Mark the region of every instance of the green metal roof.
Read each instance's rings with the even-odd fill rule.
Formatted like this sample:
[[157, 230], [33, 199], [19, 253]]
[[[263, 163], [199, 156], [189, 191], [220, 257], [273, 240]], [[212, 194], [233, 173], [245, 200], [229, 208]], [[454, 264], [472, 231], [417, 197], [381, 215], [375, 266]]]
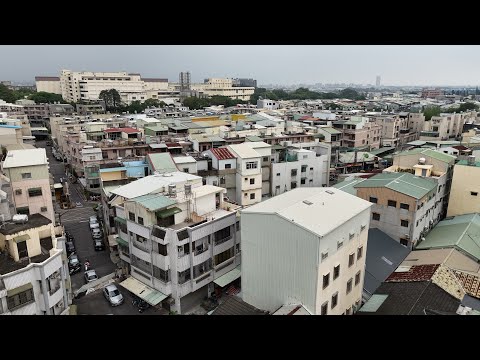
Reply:
[[395, 150], [395, 148], [393, 147], [382, 147], [382, 148], [371, 150], [370, 153], [375, 155], [379, 155], [389, 151], [394, 152]]
[[125, 219], [118, 217], [114, 217], [114, 221], [115, 221], [126, 224], [126, 219]]
[[281, 145], [275, 144], [277, 145], [272, 145], [272, 149], [275, 150], [281, 150], [285, 149], [285, 147]]
[[407, 145], [417, 146], [421, 146], [425, 144], [427, 142], [425, 141], [415, 140], [417, 141], [408, 142]]
[[380, 294], [375, 294], [371, 296], [371, 298], [358, 310], [361, 312], [376, 312], [386, 299], [387, 299], [388, 295]]
[[172, 199], [162, 195], [156, 194], [150, 194], [146, 195], [131, 199], [151, 211], [156, 211], [167, 207], [176, 204], [176, 201]]
[[246, 136], [246, 141], [253, 142], [259, 142], [263, 141], [263, 139], [257, 136], [248, 136], [247, 138]]
[[127, 170], [126, 167], [115, 167], [113, 168], [106, 168], [100, 169], [100, 173], [112, 172], [121, 171], [125, 171]]
[[384, 187], [399, 192], [417, 199], [420, 199], [436, 188], [437, 185], [435, 181], [415, 176], [409, 173], [380, 173], [354, 186], [357, 188], [373, 188]]
[[480, 261], [480, 216], [477, 212], [473, 214], [459, 215], [439, 222], [435, 227], [416, 248], [419, 249], [446, 248], [456, 248], [468, 254], [476, 260]]
[[164, 209], [166, 210], [157, 211], [156, 214], [157, 216], [163, 219], [170, 216], [175, 214], [181, 212], [181, 209], [177, 207], [172, 207], [174, 208]]
[[154, 171], [165, 172], [170, 172], [179, 171], [175, 164], [169, 152], [165, 153], [149, 153], [147, 156], [147, 161], [152, 167]]
[[120, 245], [127, 247], [129, 246], [128, 241], [127, 241], [123, 239], [118, 236], [116, 239], [117, 243]]
[[131, 276], [119, 284], [120, 285], [136, 295], [147, 302], [151, 305], [154, 306], [158, 304], [169, 296], [161, 292], [156, 290], [136, 279]]
[[214, 280], [214, 283], [221, 287], [223, 287], [229, 284], [240, 277], [241, 275], [241, 265], [238, 265], [238, 266], [218, 278]]
[[320, 129], [324, 131], [333, 135], [337, 134], [341, 134], [342, 132], [335, 129], [331, 127], [321, 127]]
[[342, 182], [336, 184], [331, 187], [333, 187], [339, 189], [352, 195], [357, 195], [357, 191], [355, 187], [354, 186], [361, 182], [365, 181], [365, 179], [361, 178], [360, 179], [346, 180]]
[[[471, 166], [469, 165], [468, 165], [468, 161], [466, 160], [462, 160], [460, 161], [455, 165]], [[475, 162], [475, 167], [480, 167], [480, 162], [478, 161]]]
[[450, 155], [435, 150], [424, 148], [416, 148], [418, 149], [413, 149], [408, 151], [404, 151], [397, 154], [397, 156], [417, 155], [421, 154], [447, 163], [453, 163], [457, 157]]

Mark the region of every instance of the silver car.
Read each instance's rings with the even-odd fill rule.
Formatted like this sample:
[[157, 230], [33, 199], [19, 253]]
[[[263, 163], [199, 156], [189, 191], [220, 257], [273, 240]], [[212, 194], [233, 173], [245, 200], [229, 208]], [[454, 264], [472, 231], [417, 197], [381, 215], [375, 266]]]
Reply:
[[112, 306], [117, 306], [123, 303], [124, 299], [122, 294], [121, 294], [116, 286], [112, 284], [108, 285], [103, 288], [103, 293], [105, 297], [109, 302]]
[[95, 271], [96, 270], [89, 270], [84, 273], [85, 281], [88, 283], [94, 281], [98, 279], [98, 277]]

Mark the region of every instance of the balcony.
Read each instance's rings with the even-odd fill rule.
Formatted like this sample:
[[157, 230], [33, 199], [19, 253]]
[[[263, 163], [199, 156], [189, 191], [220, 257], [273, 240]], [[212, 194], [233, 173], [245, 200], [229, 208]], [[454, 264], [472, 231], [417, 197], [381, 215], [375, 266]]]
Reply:
[[214, 244], [215, 242], [215, 246], [217, 246], [231, 239], [232, 239], [232, 235], [228, 235], [230, 236], [227, 236], [223, 238], [219, 239], [215, 239]]

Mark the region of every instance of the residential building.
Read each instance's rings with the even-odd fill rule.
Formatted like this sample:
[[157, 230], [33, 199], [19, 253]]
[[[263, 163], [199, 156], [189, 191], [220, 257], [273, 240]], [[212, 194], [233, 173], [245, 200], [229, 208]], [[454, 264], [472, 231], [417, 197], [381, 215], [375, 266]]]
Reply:
[[100, 114], [104, 114], [106, 110], [106, 107], [103, 101], [95, 104], [76, 104], [76, 113], [79, 115], [85, 115]]
[[49, 112], [50, 116], [56, 116], [71, 115], [75, 112], [75, 108], [70, 104], [50, 104], [48, 105], [49, 109]]
[[40, 214], [32, 214], [25, 223], [11, 223], [3, 224], [0, 230], [0, 250], [3, 254], [0, 259], [0, 314], [23, 315], [60, 315], [68, 314], [71, 301], [71, 286], [65, 251], [65, 237], [56, 237], [52, 221]]
[[274, 110], [279, 108], [279, 103], [273, 100], [267, 99], [261, 99], [257, 100], [257, 108], [259, 109], [263, 109]]
[[342, 131], [343, 135], [342, 143], [342, 147], [352, 147], [356, 148], [363, 147], [370, 147], [370, 149], [377, 149], [380, 147], [381, 129], [381, 125], [369, 121], [370, 119], [366, 117], [352, 116], [349, 120], [343, 121], [333, 121], [333, 127]]
[[244, 209], [241, 213], [242, 219], [241, 235], [242, 239], [242, 297], [244, 301], [262, 310], [273, 312], [284, 305], [301, 304], [310, 314], [330, 314], [334, 315], [350, 314], [360, 306], [364, 279], [365, 260], [371, 203], [333, 188], [298, 188]]
[[10, 181], [11, 191], [15, 213], [31, 215], [39, 213], [54, 222], [54, 215], [49, 175], [49, 167], [45, 149], [9, 150], [1, 168]]
[[27, 115], [27, 116], [29, 120], [42, 120], [49, 117], [50, 115], [49, 109], [49, 105], [47, 104], [27, 104], [23, 105], [23, 112]]
[[197, 161], [191, 156], [180, 156], [182, 155], [173, 157], [173, 160], [177, 168], [181, 171], [192, 174], [197, 174], [198, 172], [197, 165]]
[[341, 147], [343, 135], [342, 131], [337, 130], [332, 127], [326, 126], [324, 127], [320, 125], [317, 129], [318, 133], [323, 135], [324, 139], [323, 141], [331, 146], [331, 164], [336, 164], [338, 161], [338, 152], [340, 147]]
[[478, 199], [480, 188], [480, 162], [476, 161], [475, 156], [471, 155], [467, 160], [461, 160], [454, 166], [449, 203], [447, 211], [447, 216], [454, 216], [480, 212], [480, 205]]
[[[120, 284], [142, 298], [139, 287], [144, 288], [156, 295], [145, 299], [152, 305], [158, 305], [161, 301], [163, 307], [182, 314], [186, 313], [199, 304], [217, 288], [222, 289], [240, 277], [240, 239], [235, 231], [238, 227], [235, 206], [222, 200], [225, 189], [186, 180], [194, 175], [178, 173], [170, 177], [165, 174], [152, 176], [161, 179], [170, 186], [163, 193], [159, 193], [137, 196], [137, 190], [130, 194], [127, 187], [136, 186], [135, 182], [114, 190], [114, 193], [130, 196], [132, 198], [115, 207], [120, 258], [129, 265], [131, 276]], [[168, 181], [174, 177], [184, 180], [177, 183]]]
[[232, 86], [237, 87], [252, 87], [256, 88], [257, 86], [257, 80], [249, 78], [250, 79], [244, 78], [236, 78], [232, 80]]
[[173, 159], [170, 153], [150, 153], [146, 155], [146, 159], [148, 167], [148, 175], [166, 173], [178, 171], [178, 168]]
[[370, 226], [381, 230], [400, 243], [409, 248], [415, 247], [421, 237], [425, 235], [440, 219], [442, 206], [438, 206], [441, 201], [437, 189], [437, 183], [432, 179], [417, 177], [409, 173], [380, 173], [354, 185], [357, 191], [357, 196], [373, 203]]
[[36, 76], [35, 79], [37, 92], [45, 92], [57, 94], [62, 94], [61, 84], [60, 79], [60, 77], [48, 76]]
[[476, 119], [476, 111], [461, 113], [452, 113], [440, 114], [440, 116], [433, 116], [429, 121], [425, 121], [423, 131], [421, 131], [419, 139], [427, 141], [438, 140], [459, 139], [462, 135], [463, 127], [466, 122], [472, 119]]
[[430, 89], [424, 88], [426, 89], [422, 89], [421, 97], [424, 98], [434, 98], [439, 97], [444, 95], [444, 91], [441, 89]]
[[22, 144], [23, 140], [22, 127], [17, 125], [6, 125], [0, 124], [0, 143], [3, 147], [4, 146], [11, 144]]
[[[276, 153], [271, 164], [271, 173], [270, 177], [271, 185], [270, 196], [275, 196], [298, 187], [317, 187], [328, 186], [329, 176], [329, 156], [325, 155], [317, 156], [315, 151], [307, 150], [300, 148], [289, 147]], [[262, 177], [263, 175], [263, 167], [262, 169]]]
[[250, 147], [256, 151], [261, 157], [261, 162], [262, 184], [262, 197], [269, 197], [271, 193], [271, 184], [272, 152], [272, 145], [266, 143], [262, 141], [246, 141], [244, 144]]
[[454, 165], [455, 161], [455, 157], [432, 149], [424, 148], [417, 148], [411, 150], [398, 153], [393, 156], [393, 165], [383, 170], [384, 173], [389, 172], [395, 172], [402, 173], [407, 172], [416, 176], [431, 179], [437, 183], [438, 189], [436, 196], [438, 200], [437, 207], [434, 213], [439, 213], [441, 220], [445, 217], [447, 211]]
[[242, 144], [227, 145], [228, 150], [235, 156], [237, 161], [236, 170], [236, 202], [242, 206], [251, 205], [261, 201], [262, 199], [262, 170], [261, 166], [262, 156], [254, 149], [242, 142]]
[[246, 101], [250, 101], [250, 96], [253, 95], [255, 88], [253, 87], [243, 87], [233, 86], [233, 80], [224, 78], [210, 78], [204, 80], [204, 83], [198, 84], [191, 84], [190, 88], [208, 96], [227, 96], [233, 99], [237, 99]]

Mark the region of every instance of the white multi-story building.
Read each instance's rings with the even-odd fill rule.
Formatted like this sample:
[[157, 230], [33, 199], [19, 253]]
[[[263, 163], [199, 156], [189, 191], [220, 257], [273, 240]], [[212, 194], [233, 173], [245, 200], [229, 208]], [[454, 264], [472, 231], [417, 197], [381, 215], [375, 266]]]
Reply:
[[271, 188], [271, 177], [272, 155], [272, 145], [266, 143], [261, 141], [255, 141], [251, 142], [247, 141], [244, 144], [250, 147], [256, 151], [261, 157], [261, 162], [262, 184], [262, 197], [270, 196]]
[[9, 151], [3, 163], [3, 170], [6, 176], [10, 179], [12, 198], [16, 214], [17, 213], [30, 215], [40, 213], [54, 222], [54, 215], [50, 184], [48, 160], [45, 149], [24, 149]]
[[236, 202], [243, 206], [254, 204], [262, 200], [262, 175], [261, 160], [262, 156], [255, 150], [244, 143], [226, 146], [231, 153], [235, 155], [237, 159], [236, 174]]
[[205, 79], [204, 83], [198, 84], [191, 84], [191, 89], [199, 92], [209, 96], [226, 96], [232, 99], [237, 99], [246, 101], [250, 100], [250, 96], [254, 93], [256, 87], [237, 87], [233, 86], [233, 80], [224, 78], [208, 78], [210, 79]]
[[18, 224], [10, 223], [3, 226], [0, 230], [0, 251], [3, 253], [0, 258], [0, 314], [25, 315], [51, 315], [68, 314], [71, 301], [71, 287], [65, 251], [65, 237], [56, 237], [54, 228], [50, 220], [39, 213], [28, 217], [28, 222]]
[[328, 155], [317, 156], [314, 151], [294, 148], [288, 148], [284, 154], [282, 160], [278, 157], [282, 154], [276, 153], [274, 159], [271, 165], [271, 195], [274, 196], [299, 187], [320, 187], [328, 185], [329, 157]]
[[242, 296], [244, 301], [262, 310], [266, 310], [272, 313], [284, 305], [301, 304], [310, 314], [350, 314], [358, 308], [361, 302], [364, 278], [366, 250], [371, 206], [369, 202], [333, 188], [298, 188], [242, 210]]
[[257, 107], [258, 109], [262, 109], [275, 110], [279, 108], [279, 103], [273, 100], [267, 99], [261, 99], [257, 100]]
[[[115, 209], [117, 217], [115, 218], [121, 259], [129, 264], [131, 276], [120, 284], [140, 297], [150, 294], [145, 300], [152, 305], [160, 304], [170, 310], [185, 314], [201, 302], [214, 291], [218, 291], [240, 277], [240, 239], [237, 233], [239, 227], [235, 210], [239, 207], [223, 200], [224, 188], [188, 181], [179, 186], [171, 184], [166, 192], [138, 196], [117, 205]], [[121, 186], [116, 192], [129, 195]], [[153, 175], [168, 180], [168, 175]], [[135, 182], [128, 185], [132, 190]], [[182, 177], [180, 172], [174, 177]], [[140, 293], [144, 288], [148, 291]]]

